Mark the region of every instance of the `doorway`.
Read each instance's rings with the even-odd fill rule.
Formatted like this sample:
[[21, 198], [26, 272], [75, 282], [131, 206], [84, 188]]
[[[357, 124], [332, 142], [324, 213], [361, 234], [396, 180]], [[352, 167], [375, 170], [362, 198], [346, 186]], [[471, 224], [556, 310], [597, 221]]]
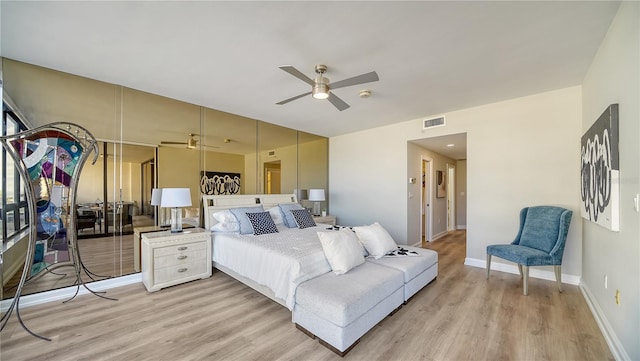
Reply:
[[281, 161], [279, 160], [277, 161], [264, 163], [265, 171], [264, 186], [265, 194], [281, 194]]
[[421, 220], [422, 238], [427, 242], [431, 242], [432, 238], [432, 206], [431, 208], [432, 198], [431, 186], [432, 182], [432, 170], [433, 160], [430, 158], [422, 157], [422, 177], [421, 200]]

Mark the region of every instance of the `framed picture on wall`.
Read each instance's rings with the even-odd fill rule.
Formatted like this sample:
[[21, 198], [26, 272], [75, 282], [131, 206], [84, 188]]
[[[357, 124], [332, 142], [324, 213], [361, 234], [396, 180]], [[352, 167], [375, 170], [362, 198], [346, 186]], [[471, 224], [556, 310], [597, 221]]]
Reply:
[[620, 196], [619, 184], [620, 180], [619, 153], [619, 133], [618, 104], [611, 104], [581, 138], [581, 198], [582, 202], [581, 215], [584, 219], [602, 226], [613, 231], [620, 231], [620, 216], [619, 212]]
[[240, 194], [240, 188], [241, 184], [240, 180], [241, 174], [239, 173], [214, 172], [208, 171], [201, 171], [201, 178], [200, 185], [202, 194], [211, 195], [227, 195]]
[[436, 197], [439, 198], [444, 198], [446, 195], [446, 186], [445, 175], [444, 171], [437, 170], [436, 173]]

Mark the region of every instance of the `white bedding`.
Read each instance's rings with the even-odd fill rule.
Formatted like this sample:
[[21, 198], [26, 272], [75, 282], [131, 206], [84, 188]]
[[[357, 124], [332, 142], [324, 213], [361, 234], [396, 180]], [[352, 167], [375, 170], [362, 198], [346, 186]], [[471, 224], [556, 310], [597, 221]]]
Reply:
[[330, 266], [325, 257], [317, 232], [326, 230], [327, 225], [321, 225], [304, 229], [294, 229], [278, 226], [279, 233], [260, 235], [241, 235], [237, 233], [212, 232], [213, 244], [213, 261], [272, 290], [277, 298], [284, 300], [287, 307], [292, 310], [295, 303], [295, 294], [297, 286], [305, 281], [331, 271]]

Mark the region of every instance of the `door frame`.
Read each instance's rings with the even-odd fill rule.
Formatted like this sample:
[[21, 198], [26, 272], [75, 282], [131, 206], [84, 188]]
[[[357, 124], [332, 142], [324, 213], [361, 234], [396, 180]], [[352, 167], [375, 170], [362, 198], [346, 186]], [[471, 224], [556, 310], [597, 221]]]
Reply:
[[424, 187], [421, 187], [421, 213], [420, 222], [421, 236], [424, 232], [424, 237], [426, 242], [431, 242], [433, 237], [432, 234], [432, 221], [433, 217], [432, 213], [433, 195], [433, 158], [424, 156], [421, 157], [420, 169], [425, 169], [424, 180]]
[[455, 182], [456, 172], [455, 165], [447, 163], [446, 167], [447, 171], [446, 183], [447, 189], [447, 231], [452, 231], [456, 230], [456, 217], [455, 196], [456, 192], [455, 187]]

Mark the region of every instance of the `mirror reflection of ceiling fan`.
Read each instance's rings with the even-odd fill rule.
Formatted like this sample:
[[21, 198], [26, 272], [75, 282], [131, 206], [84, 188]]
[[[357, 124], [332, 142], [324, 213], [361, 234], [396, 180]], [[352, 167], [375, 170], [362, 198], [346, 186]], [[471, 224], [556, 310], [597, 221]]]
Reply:
[[350, 107], [348, 104], [334, 94], [329, 90], [350, 86], [377, 81], [379, 80], [378, 74], [374, 71], [349, 78], [336, 82], [330, 83], [329, 79], [323, 76], [327, 70], [327, 66], [321, 64], [315, 66], [315, 72], [319, 75], [313, 80], [292, 66], [282, 66], [279, 68], [298, 78], [312, 86], [312, 91], [295, 96], [277, 103], [279, 106], [311, 94], [314, 99], [328, 99], [330, 103], [334, 105], [340, 112]]
[[[193, 133], [189, 133], [188, 138], [186, 142], [161, 141], [160, 145], [186, 145], [187, 150], [188, 149], [195, 149], [198, 145], [198, 141], [195, 137], [199, 135]], [[203, 147], [216, 148], [220, 148], [216, 146], [202, 145]]]

